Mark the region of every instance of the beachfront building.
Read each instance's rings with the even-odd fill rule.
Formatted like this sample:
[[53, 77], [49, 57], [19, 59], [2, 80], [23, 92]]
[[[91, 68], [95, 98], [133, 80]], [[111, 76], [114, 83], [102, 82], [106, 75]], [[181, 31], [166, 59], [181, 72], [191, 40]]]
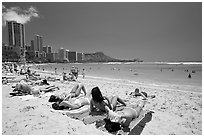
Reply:
[[45, 60], [46, 58], [47, 50], [47, 46], [43, 46], [43, 50], [42, 55]]
[[43, 37], [39, 35], [35, 35], [34, 38], [34, 48], [35, 54], [37, 58], [41, 58], [42, 57], [43, 49]]
[[84, 54], [80, 52], [77, 52], [77, 60], [75, 61], [80, 62], [82, 62], [84, 59]]
[[32, 46], [30, 45], [26, 45], [25, 48], [25, 56], [26, 60], [30, 62], [31, 60], [32, 62], [35, 56], [35, 53]]
[[69, 58], [68, 53], [69, 55], [69, 50], [66, 49], [66, 58], [68, 61], [69, 63]]
[[18, 23], [15, 21], [7, 21], [8, 35], [8, 40], [9, 46], [15, 46], [24, 48], [25, 46], [25, 28], [23, 24], [19, 23]]
[[46, 53], [47, 53], [47, 46], [43, 46], [43, 52]]
[[59, 56], [57, 52], [51, 53], [53, 54], [52, 57], [53, 55], [53, 60], [56, 61], [60, 60], [59, 59]]
[[47, 53], [52, 53], [52, 48], [49, 44], [47, 47]]
[[69, 62], [76, 62], [77, 60], [77, 52], [75, 51], [69, 51], [68, 54], [68, 58]]
[[8, 45], [4, 43], [2, 43], [2, 61], [4, 62], [19, 61], [19, 56], [15, 51], [15, 47]]
[[[18, 23], [15, 21], [7, 21], [8, 38], [8, 47], [10, 51], [11, 49], [11, 51], [16, 53], [18, 57], [16, 58], [21, 59], [23, 59], [24, 61], [25, 57], [24, 51], [25, 49], [25, 26], [23, 24], [19, 23]], [[10, 48], [11, 47], [13, 48]]]
[[66, 61], [67, 63], [68, 59], [66, 57], [66, 49], [62, 48], [61, 47], [58, 51], [58, 55], [60, 63], [61, 62], [65, 62]]
[[55, 57], [54, 53], [52, 53], [52, 47], [49, 45], [47, 45], [47, 49], [46, 58], [48, 62], [54, 62], [56, 60]]
[[46, 57], [49, 63], [50, 62], [54, 62], [58, 61], [58, 53], [48, 53], [47, 52]]
[[31, 51], [34, 51], [34, 40], [31, 40]]
[[30, 45], [26, 45], [25, 47], [25, 51], [28, 52], [32, 51], [31, 50], [31, 46]]

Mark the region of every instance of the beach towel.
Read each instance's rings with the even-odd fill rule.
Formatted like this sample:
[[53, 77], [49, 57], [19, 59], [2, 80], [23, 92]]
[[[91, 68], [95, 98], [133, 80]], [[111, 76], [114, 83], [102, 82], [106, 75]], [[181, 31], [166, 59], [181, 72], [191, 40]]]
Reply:
[[23, 101], [27, 101], [32, 99], [36, 99], [39, 98], [32, 95], [26, 95], [24, 96], [17, 96]]
[[[69, 117], [79, 120], [83, 121], [83, 122], [85, 125], [94, 123], [98, 121], [100, 121], [106, 118], [107, 116], [105, 112], [98, 111], [94, 111], [90, 113], [89, 111], [89, 107], [91, 106], [87, 105], [88, 106], [88, 110], [86, 111], [82, 111], [78, 110], [81, 112], [77, 113], [72, 113], [68, 112], [65, 114]], [[124, 106], [119, 106], [115, 109], [118, 110], [120, 110], [124, 108]]]
[[15, 76], [4, 76], [6, 75], [2, 76], [2, 79], [15, 79], [17, 77]]
[[90, 106], [87, 105], [83, 106], [78, 109], [72, 110], [66, 109], [60, 110], [56, 110], [52, 108], [51, 110], [50, 108], [51, 112], [56, 112], [64, 114], [69, 114], [70, 116], [83, 114], [84, 113], [88, 112], [89, 108], [89, 107]]
[[[130, 123], [129, 127], [125, 128], [122, 129], [115, 132], [109, 132], [110, 133], [116, 135], [130, 135], [128, 134], [132, 135], [136, 135], [137, 134], [138, 136], [139, 132], [137, 127], [140, 122], [144, 119], [147, 113], [147, 111], [142, 110], [138, 118], [136, 118]], [[102, 123], [104, 123], [99, 126], [97, 126], [98, 122], [96, 123], [96, 127], [100, 130], [107, 132], [109, 131], [106, 130], [105, 127], [105, 122], [101, 122], [101, 120], [99, 124]]]
[[82, 120], [85, 125], [95, 123], [97, 121], [99, 121], [104, 119], [108, 116], [103, 112], [99, 112], [98, 114], [92, 114], [86, 113], [89, 115], [84, 115], [84, 118], [83, 116]]
[[98, 120], [101, 120], [105, 118], [106, 116], [104, 112], [94, 112], [90, 113], [89, 108], [91, 106], [87, 105], [86, 104], [86, 108], [81, 109], [81, 107], [78, 111], [78, 109], [74, 111], [76, 112], [71, 111], [67, 112], [66, 115], [71, 118], [79, 120], [81, 120], [85, 125], [94, 123], [95, 122]]

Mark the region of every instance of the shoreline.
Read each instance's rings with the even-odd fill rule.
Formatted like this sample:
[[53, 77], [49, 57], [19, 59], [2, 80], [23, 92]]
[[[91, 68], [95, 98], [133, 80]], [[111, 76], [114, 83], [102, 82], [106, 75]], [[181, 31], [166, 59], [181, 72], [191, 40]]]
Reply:
[[[182, 86], [179, 85], [167, 84], [162, 83], [158, 84], [147, 82], [138, 82], [126, 79], [121, 79], [106, 77], [100, 77], [87, 75], [86, 78], [92, 79], [94, 80], [95, 78], [97, 82], [98, 79], [106, 81], [107, 80], [111, 82], [116, 82], [120, 83], [121, 81], [125, 83], [122, 84], [131, 85], [136, 85], [148, 87], [152, 87], [156, 88], [172, 90], [172, 91], [176, 89], [177, 91], [184, 92], [191, 92], [199, 94], [202, 94], [202, 87], [199, 88], [195, 90], [195, 88], [198, 86], [190, 86], [191, 90], [190, 88], [189, 91], [185, 91], [188, 89], [178, 89]], [[51, 76], [55, 76], [60, 77], [63, 75], [61, 74], [55, 74], [55, 72], [51, 71], [45, 71], [34, 69], [31, 70], [34, 71], [35, 71], [39, 73], [47, 74], [51, 74]], [[83, 76], [79, 74], [78, 76], [81, 77]], [[196, 91], [193, 91], [194, 90]]]
[[[48, 82], [52, 85], [60, 86], [60, 90], [53, 92], [58, 93], [69, 92], [75, 83], [83, 83], [85, 86], [87, 91], [90, 92], [93, 87], [98, 86], [105, 96], [117, 95], [126, 101], [128, 106], [135, 106], [137, 103], [137, 98], [133, 98], [129, 96], [130, 92], [134, 91], [135, 88], [139, 88], [140, 90], [145, 92], [149, 95], [155, 95], [155, 99], [149, 99], [144, 109], [153, 111], [153, 113], [150, 121], [146, 123], [141, 132], [141, 135], [202, 135], [202, 92], [191, 92], [191, 89], [185, 90], [181, 90], [174, 88], [169, 89], [168, 87], [165, 88], [161, 86], [146, 85], [145, 83], [131, 83], [130, 81], [113, 79], [103, 79], [100, 77], [95, 78], [87, 76], [84, 80], [80, 75], [77, 82], [70, 82], [64, 83], [60, 80], [55, 82]], [[2, 88], [2, 135], [15, 135], [19, 134], [24, 135], [39, 135], [37, 134], [46, 135], [111, 135], [108, 133], [100, 130], [95, 127], [95, 124], [85, 125], [82, 121], [73, 119], [56, 111], [55, 112], [51, 111], [51, 103], [48, 102], [49, 96], [47, 95], [37, 98], [25, 101], [21, 100], [19, 97], [9, 97], [9, 93], [12, 89], [13, 82], [12, 84], [3, 85]], [[40, 70], [36, 70], [42, 77], [51, 76], [51, 77], [55, 76], [61, 79], [61, 75], [57, 75], [44, 72]]]

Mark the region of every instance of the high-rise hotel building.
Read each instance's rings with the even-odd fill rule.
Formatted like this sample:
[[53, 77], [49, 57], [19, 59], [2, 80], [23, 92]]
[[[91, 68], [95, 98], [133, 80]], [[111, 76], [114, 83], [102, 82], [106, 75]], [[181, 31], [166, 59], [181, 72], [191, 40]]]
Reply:
[[15, 21], [7, 21], [8, 35], [8, 42], [9, 46], [12, 46], [14, 50], [18, 55], [22, 54], [23, 50], [24, 52], [25, 46], [25, 28], [24, 24], [18, 23]]
[[41, 57], [43, 52], [43, 37], [39, 35], [35, 35], [34, 38], [34, 49], [36, 56], [37, 57]]

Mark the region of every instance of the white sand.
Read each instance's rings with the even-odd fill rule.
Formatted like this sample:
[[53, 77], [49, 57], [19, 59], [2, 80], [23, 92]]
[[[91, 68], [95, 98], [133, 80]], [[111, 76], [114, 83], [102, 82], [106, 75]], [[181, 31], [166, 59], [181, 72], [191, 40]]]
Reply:
[[[156, 98], [152, 99], [149, 99], [147, 104], [144, 109], [155, 111], [152, 115], [151, 121], [148, 122], [140, 134], [145, 135], [202, 135], [202, 98], [201, 91], [197, 93], [191, 93], [190, 89], [185, 91], [181, 91], [173, 90], [166, 88], [132, 84], [125, 81], [93, 79], [89, 78], [83, 79], [82, 80], [80, 76], [79, 82], [84, 83], [86, 88], [89, 93], [94, 86], [99, 87], [104, 95], [109, 96], [113, 95], [117, 95], [126, 100], [126, 103], [131, 106], [137, 103], [138, 100], [127, 95], [136, 88], [146, 92], [150, 95], [156, 95]], [[40, 98], [31, 99], [27, 101], [23, 101], [18, 97], [9, 97], [9, 93], [13, 89], [10, 87], [14, 84], [9, 84], [5, 85], [2, 85], [2, 134], [5, 135], [19, 135], [17, 134], [26, 135], [30, 134], [35, 135], [46, 135], [44, 134], [53, 135], [64, 135], [68, 134], [75, 135], [96, 135], [109, 134], [96, 129], [94, 124], [88, 125], [84, 125], [82, 121], [75, 120], [59, 113], [50, 111], [51, 107], [51, 103], [48, 102], [49, 96], [44, 96]], [[75, 83], [76, 82], [72, 82], [64, 84], [59, 81], [57, 82], [49, 82], [52, 84], [59, 86], [60, 90], [54, 92], [61, 93], [65, 91], [69, 92]]]

